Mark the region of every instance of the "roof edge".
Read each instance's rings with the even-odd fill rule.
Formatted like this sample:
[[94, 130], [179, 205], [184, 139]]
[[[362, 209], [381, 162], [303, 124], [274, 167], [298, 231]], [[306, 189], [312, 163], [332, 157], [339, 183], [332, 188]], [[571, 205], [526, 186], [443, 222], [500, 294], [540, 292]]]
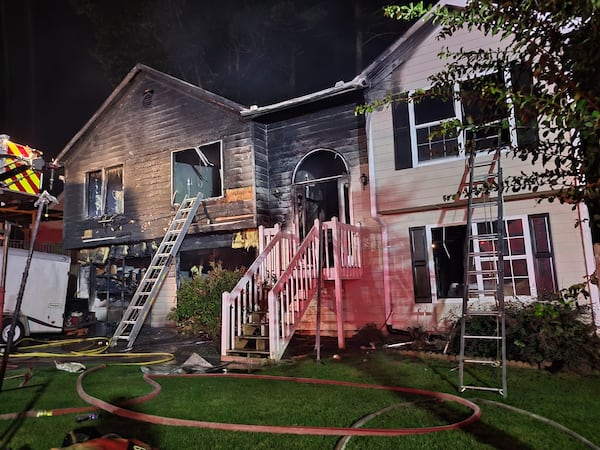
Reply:
[[163, 79], [170, 80], [177, 84], [182, 85], [201, 93], [206, 96], [209, 101], [238, 114], [246, 107], [217, 94], [158, 70], [141, 63], [138, 63], [132, 68], [119, 84], [115, 87], [111, 93], [81, 129], [76, 133], [55, 158], [54, 163], [58, 165], [62, 165], [62, 161], [74, 146], [107, 109], [140, 72], [144, 72]]
[[270, 113], [287, 109], [320, 100], [332, 97], [349, 92], [361, 90], [367, 87], [367, 81], [358, 75], [353, 80], [346, 82], [341, 81], [337, 83], [332, 87], [280, 102], [260, 107], [255, 105], [241, 110], [241, 116], [252, 118], [261, 116]]

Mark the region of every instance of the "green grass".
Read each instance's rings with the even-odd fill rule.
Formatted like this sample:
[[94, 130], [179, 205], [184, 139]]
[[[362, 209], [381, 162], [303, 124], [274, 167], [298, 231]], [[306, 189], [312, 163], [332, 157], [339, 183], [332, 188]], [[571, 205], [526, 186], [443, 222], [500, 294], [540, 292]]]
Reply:
[[[163, 390], [157, 398], [131, 408], [145, 413], [197, 420], [251, 424], [347, 427], [367, 415], [389, 407], [386, 412], [363, 424], [364, 428], [400, 428], [442, 425], [463, 419], [471, 413], [464, 407], [398, 392], [351, 387], [303, 384], [288, 381], [203, 377], [199, 378], [158, 378]], [[39, 450], [60, 446], [66, 433], [80, 426], [94, 426], [102, 433], [114, 432], [126, 437], [137, 438], [163, 450], [187, 448], [234, 449], [334, 449], [340, 437], [232, 432], [193, 428], [161, 426], [128, 420], [102, 412], [100, 418], [92, 422], [77, 423], [75, 414], [61, 416], [0, 420], [0, 448]], [[392, 437], [353, 437], [346, 443], [346, 449], [549, 449], [581, 449], [588, 448], [568, 434], [531, 417], [480, 401], [483, 417], [476, 423], [463, 429], [420, 435]], [[508, 399], [493, 393], [470, 391], [460, 395], [466, 398], [480, 398], [508, 404], [555, 421], [600, 446], [596, 425], [600, 422], [600, 375], [551, 374], [539, 370], [508, 368]], [[341, 360], [325, 359], [321, 365], [309, 359], [264, 368], [259, 374], [339, 380], [378, 385], [408, 387], [456, 394], [457, 373], [453, 362], [410, 358], [396, 352], [379, 351], [366, 355], [346, 356]], [[6, 380], [0, 396], [0, 414], [31, 410], [46, 410], [87, 405], [77, 395], [75, 387], [77, 375], [48, 368], [34, 368], [34, 376], [24, 388], [18, 388], [19, 380]], [[84, 382], [86, 392], [111, 403], [148, 393], [152, 388], [142, 380], [140, 369], [134, 366], [111, 366], [88, 375]], [[473, 376], [482, 377], [484, 373], [470, 372]]]

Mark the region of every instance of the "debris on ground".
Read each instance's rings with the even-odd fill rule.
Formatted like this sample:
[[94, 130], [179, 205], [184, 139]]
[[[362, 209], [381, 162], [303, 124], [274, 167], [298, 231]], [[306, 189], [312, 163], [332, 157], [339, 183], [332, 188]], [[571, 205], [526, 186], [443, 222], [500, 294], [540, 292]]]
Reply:
[[58, 370], [61, 370], [66, 371], [72, 373], [80, 373], [85, 371], [86, 370], [86, 366], [80, 363], [76, 362], [59, 363], [55, 360], [55, 365]]

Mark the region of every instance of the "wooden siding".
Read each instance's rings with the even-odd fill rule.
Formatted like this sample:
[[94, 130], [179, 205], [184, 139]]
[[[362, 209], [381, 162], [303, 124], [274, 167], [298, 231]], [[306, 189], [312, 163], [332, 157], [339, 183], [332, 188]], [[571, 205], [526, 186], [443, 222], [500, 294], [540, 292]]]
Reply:
[[[445, 226], [465, 224], [465, 208], [434, 210], [384, 216], [384, 220], [388, 223], [389, 240], [392, 244], [390, 248], [390, 258], [392, 262], [391, 279], [391, 297], [393, 301], [393, 313], [392, 320], [394, 328], [413, 327], [417, 325], [442, 328], [449, 313], [457, 313], [460, 309], [461, 304], [459, 299], [436, 299], [435, 294], [431, 304], [415, 303], [414, 298], [409, 233], [409, 228], [419, 226]], [[583, 282], [585, 273], [588, 273], [583, 246], [583, 239], [580, 228], [575, 228], [576, 212], [571, 211], [570, 207], [554, 203], [538, 203], [535, 199], [528, 200], [510, 201], [505, 204], [505, 217], [527, 216], [533, 214], [549, 213], [550, 225], [553, 242], [554, 257], [559, 288], [567, 287], [573, 284]], [[429, 270], [432, 288], [435, 286], [433, 256], [430, 250], [429, 259]]]
[[[294, 206], [292, 196], [292, 178], [294, 170], [304, 155], [316, 149], [330, 149], [342, 155], [348, 165], [350, 172], [352, 191], [358, 192], [361, 163], [365, 163], [367, 158], [364, 117], [354, 115], [354, 107], [360, 99], [354, 99], [343, 104], [301, 114], [268, 123], [267, 127], [270, 189], [272, 201], [269, 206], [269, 215], [273, 223], [290, 224], [294, 219]], [[272, 194], [276, 189], [280, 198], [275, 198]]]
[[255, 183], [256, 195], [256, 209], [258, 225], [265, 225], [270, 226], [271, 224], [269, 213], [269, 206], [273, 201], [277, 201], [270, 189], [269, 170], [269, 162], [266, 125], [254, 122], [253, 127], [254, 153]]
[[[65, 208], [65, 248], [74, 248], [161, 239], [174, 212], [171, 202], [171, 152], [222, 140], [224, 197], [205, 200], [199, 209], [197, 221], [189, 233], [209, 232], [256, 227], [254, 176], [253, 136], [250, 124], [241, 118], [237, 112], [189, 94], [175, 82], [166, 82], [142, 71], [131, 82], [71, 149], [66, 163]], [[104, 225], [85, 217], [85, 172], [123, 164], [124, 214], [126, 222]], [[142, 105], [143, 92], [148, 89], [153, 90], [152, 106], [148, 107]], [[83, 236], [94, 239], [117, 237], [105, 243], [100, 240], [84, 243]]]
[[[457, 192], [465, 170], [465, 158], [439, 160], [421, 164], [415, 168], [395, 170], [392, 113], [390, 107], [371, 113], [367, 121], [372, 169], [377, 176], [369, 182], [375, 187], [377, 211], [387, 225], [390, 248], [390, 265], [392, 313], [391, 322], [394, 328], [403, 329], [420, 326], [428, 329], [447, 328], [447, 320], [460, 315], [461, 302], [457, 299], [437, 299], [435, 295], [435, 274], [432, 251], [429, 250], [429, 271], [434, 295], [431, 303], [416, 303], [414, 297], [409, 229], [413, 227], [458, 225], [466, 223], [466, 208], [451, 201], [445, 202], [443, 196]], [[545, 202], [538, 203], [534, 195], [506, 193], [505, 217], [523, 216], [545, 213], [549, 215], [558, 285], [562, 288], [584, 281], [584, 276], [592, 271], [585, 263], [591, 254], [588, 236], [575, 226], [579, 211], [572, 211], [571, 206]], [[468, 50], [494, 46], [494, 42], [481, 36], [477, 31], [458, 33], [450, 40], [441, 41], [435, 40], [435, 33], [424, 28], [430, 35], [418, 43], [411, 43], [402, 64], [390, 60], [385, 67], [380, 69], [366, 96], [369, 101], [392, 93], [398, 93], [430, 86], [429, 76], [440, 71], [445, 63], [436, 56], [443, 45]], [[503, 155], [502, 165], [504, 177], [540, 169], [529, 162]]]

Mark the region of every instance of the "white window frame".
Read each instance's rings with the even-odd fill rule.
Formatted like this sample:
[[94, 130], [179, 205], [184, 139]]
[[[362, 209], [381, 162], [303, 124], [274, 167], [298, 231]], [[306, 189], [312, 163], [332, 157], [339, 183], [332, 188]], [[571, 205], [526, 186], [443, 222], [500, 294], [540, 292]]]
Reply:
[[[530, 301], [537, 298], [537, 291], [533, 253], [533, 249], [529, 224], [529, 217], [526, 215], [504, 217], [505, 223], [512, 220], [520, 220], [522, 225], [525, 251], [524, 259], [522, 255], [513, 256], [504, 254], [504, 261], [526, 259], [527, 271], [530, 289], [530, 295], [511, 296], [505, 294], [505, 298], [509, 300]], [[467, 224], [463, 223], [454, 223], [426, 225], [426, 235], [428, 247], [428, 262], [432, 300], [433, 303], [438, 302], [458, 302], [462, 301], [462, 297], [438, 297], [434, 254], [433, 251], [432, 230], [440, 228], [456, 226], [464, 226]], [[481, 270], [481, 263], [492, 259], [478, 256], [475, 260], [476, 270]], [[477, 274], [477, 289], [483, 289], [483, 280], [482, 275]], [[478, 233], [477, 225], [485, 221], [477, 220], [471, 224], [473, 233]], [[481, 295], [480, 300], [490, 300], [494, 297]], [[477, 245], [477, 239], [473, 241]], [[495, 256], [493, 259], [498, 260]]]
[[[460, 130], [457, 136], [458, 150], [458, 154], [453, 156], [447, 156], [421, 161], [419, 161], [419, 151], [417, 140], [417, 130], [424, 128], [439, 125], [445, 121], [457, 119], [462, 123], [464, 118], [463, 109], [463, 103], [460, 97], [460, 83], [455, 83], [453, 87], [453, 107], [455, 115], [444, 120], [440, 120], [416, 125], [415, 104], [414, 97], [417, 92], [426, 92], [432, 88], [430, 86], [424, 89], [414, 90], [409, 91], [408, 107], [409, 127], [410, 131], [412, 162], [414, 167], [443, 163], [465, 158], [465, 129]], [[517, 145], [517, 138], [516, 119], [514, 106], [509, 96], [506, 103], [508, 111], [509, 135], [509, 144], [501, 150], [507, 151], [509, 147]], [[504, 70], [503, 73], [504, 82], [508, 90], [512, 87], [511, 75], [509, 70]], [[463, 80], [464, 82], [481, 77], [487, 76], [496, 72], [490, 72], [479, 73], [476, 77]], [[486, 152], [483, 149], [479, 152]]]

